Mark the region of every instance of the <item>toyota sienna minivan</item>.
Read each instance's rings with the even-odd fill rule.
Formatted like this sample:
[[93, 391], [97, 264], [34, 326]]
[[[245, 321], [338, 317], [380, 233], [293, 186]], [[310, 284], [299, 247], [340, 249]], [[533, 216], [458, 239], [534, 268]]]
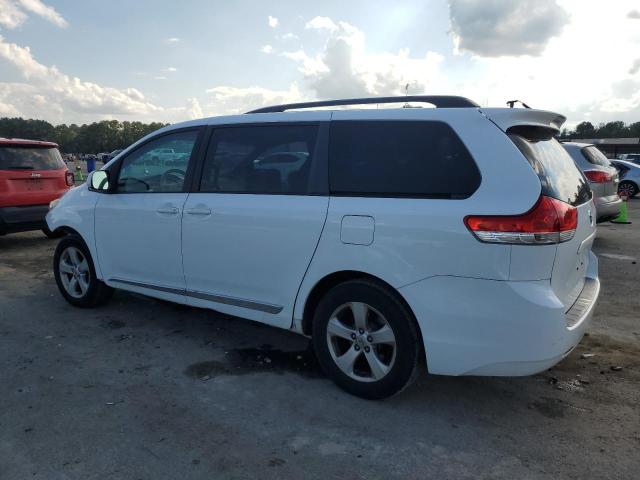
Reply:
[[[591, 249], [595, 234], [595, 209], [589, 184], [555, 136], [566, 118], [556, 113], [531, 109], [483, 108], [463, 97], [430, 96], [343, 100], [274, 106], [239, 115], [195, 120], [163, 128], [132, 145], [59, 201], [46, 216], [50, 230], [67, 233], [56, 248], [53, 265], [56, 281], [63, 297], [77, 307], [93, 307], [106, 301], [115, 288], [241, 317], [310, 336], [321, 368], [344, 390], [364, 398], [383, 398], [399, 392], [411, 382], [422, 363], [431, 374], [518, 376], [544, 371], [565, 357], [582, 338], [600, 291], [596, 259]], [[436, 108], [330, 109], [341, 105], [388, 104], [421, 101]], [[162, 153], [164, 162], [151, 161]]]

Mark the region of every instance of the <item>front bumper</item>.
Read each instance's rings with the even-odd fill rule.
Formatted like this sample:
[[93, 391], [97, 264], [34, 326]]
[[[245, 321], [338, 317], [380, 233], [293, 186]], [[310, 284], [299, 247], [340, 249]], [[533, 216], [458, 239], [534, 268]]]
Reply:
[[597, 221], [600, 222], [609, 220], [615, 217], [619, 214], [622, 205], [622, 201], [619, 196], [616, 194], [611, 196], [603, 197], [596, 197], [595, 202], [597, 217]]
[[592, 316], [600, 288], [597, 272], [597, 258], [591, 253], [583, 291], [568, 311], [552, 291], [549, 280], [533, 281], [500, 281], [455, 277], [433, 277], [404, 287], [399, 290], [415, 313], [424, 341], [428, 371], [434, 374], [459, 375], [516, 376], [535, 374], [549, 368], [561, 360], [579, 343]]
[[46, 226], [45, 217], [49, 209], [49, 205], [34, 205], [30, 206], [0, 207], [0, 232], [1, 234], [43, 229]]

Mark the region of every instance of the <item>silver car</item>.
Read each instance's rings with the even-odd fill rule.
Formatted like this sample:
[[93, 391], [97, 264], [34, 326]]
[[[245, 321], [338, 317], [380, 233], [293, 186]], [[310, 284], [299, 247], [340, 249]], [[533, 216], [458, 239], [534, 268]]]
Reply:
[[630, 161], [620, 160], [612, 160], [611, 163], [619, 172], [620, 178], [619, 188], [618, 190], [619, 194], [625, 194], [630, 198], [636, 195], [640, 190], [640, 165], [637, 164]]
[[563, 145], [587, 179], [594, 195], [594, 201], [596, 206], [597, 216], [597, 222], [607, 221], [617, 216], [620, 210], [622, 202], [618, 194], [619, 175], [617, 170], [600, 150], [595, 145], [582, 143], [566, 142]]

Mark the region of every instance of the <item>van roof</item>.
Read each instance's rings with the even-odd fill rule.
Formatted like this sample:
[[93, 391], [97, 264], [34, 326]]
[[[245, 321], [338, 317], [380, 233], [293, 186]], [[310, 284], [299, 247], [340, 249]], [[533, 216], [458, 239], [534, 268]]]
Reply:
[[42, 140], [36, 140], [13, 138], [8, 138], [0, 137], [0, 146], [19, 146], [23, 147], [28, 146], [41, 147], [52, 148], [56, 148], [59, 146], [56, 143]]

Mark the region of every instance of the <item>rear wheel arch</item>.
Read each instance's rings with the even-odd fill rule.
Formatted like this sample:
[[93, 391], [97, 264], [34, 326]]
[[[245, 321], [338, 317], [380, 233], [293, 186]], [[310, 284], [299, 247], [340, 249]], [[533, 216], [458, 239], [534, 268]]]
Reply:
[[325, 294], [329, 292], [333, 287], [351, 280], [367, 280], [383, 288], [399, 300], [411, 315], [422, 341], [422, 334], [419, 324], [411, 307], [399, 291], [387, 282], [376, 276], [361, 271], [351, 270], [333, 272], [325, 276], [316, 283], [307, 296], [303, 312], [302, 327], [302, 333], [306, 335], [311, 335], [314, 312], [318, 304]]

